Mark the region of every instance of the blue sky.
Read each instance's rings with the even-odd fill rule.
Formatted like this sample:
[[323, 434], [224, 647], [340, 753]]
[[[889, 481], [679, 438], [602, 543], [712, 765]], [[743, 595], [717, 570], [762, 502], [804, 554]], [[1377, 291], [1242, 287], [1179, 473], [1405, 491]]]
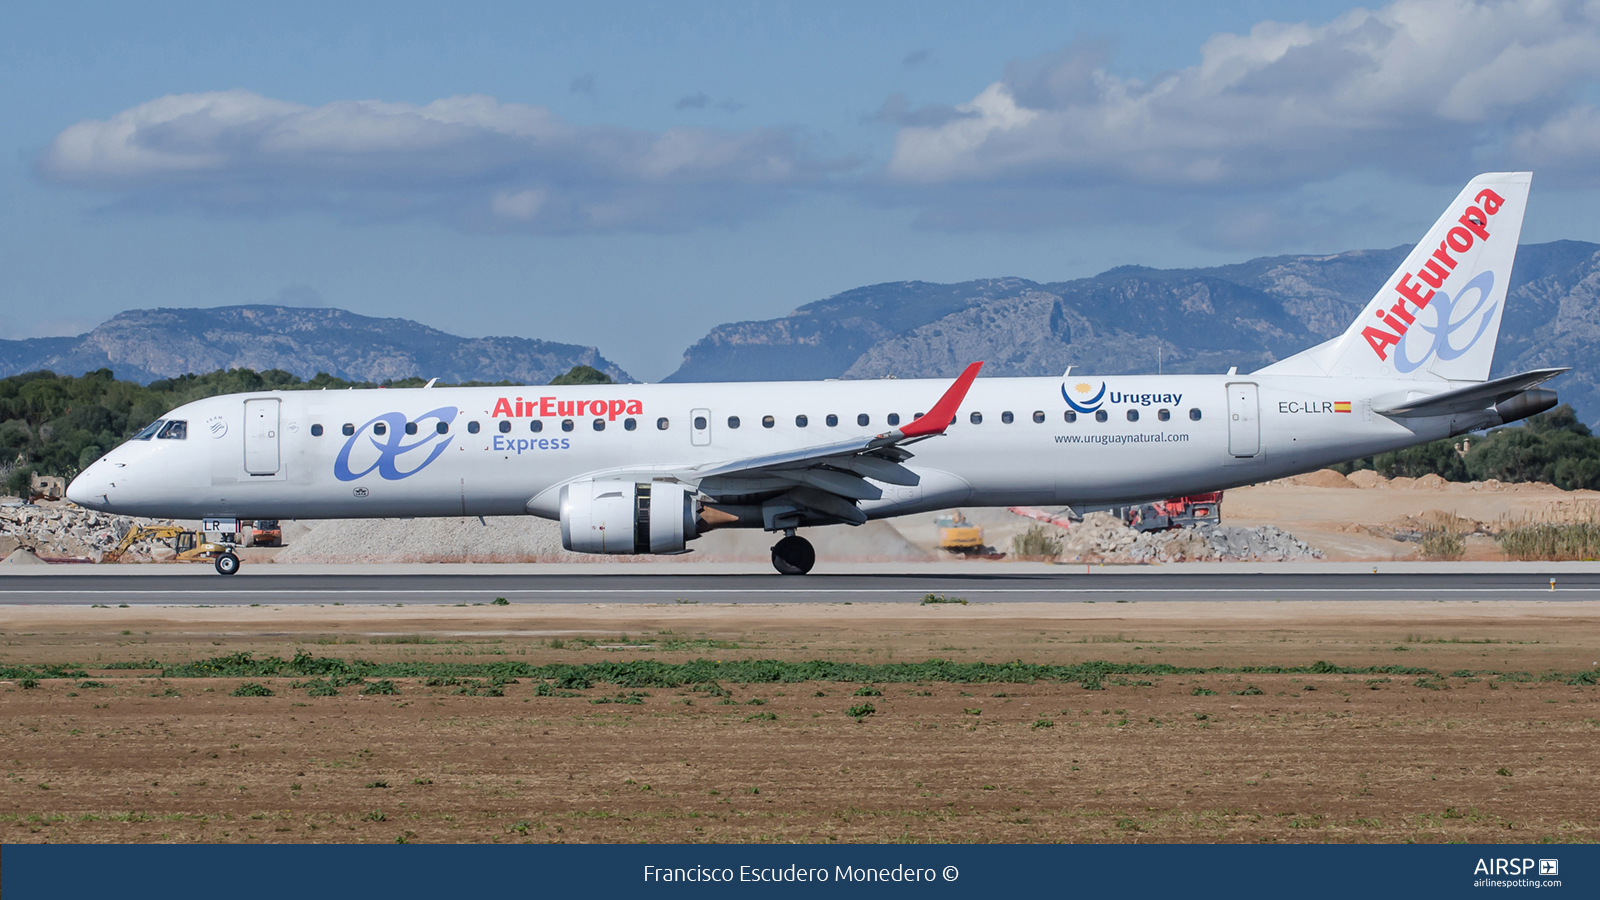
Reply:
[[1388, 246], [1416, 239], [1470, 175], [1500, 168], [1533, 168], [1537, 178], [1523, 240], [1600, 239], [1595, 207], [1600, 138], [1600, 26], [1581, 4], [1414, 1], [1362, 9], [1335, 3], [1137, 4], [986, 3], [766, 4], [505, 4], [41, 5], [8, 9], [0, 21], [0, 141], [0, 339], [79, 333], [126, 308], [288, 301], [412, 318], [457, 334], [511, 334], [589, 344], [646, 381], [670, 374], [687, 346], [718, 322], [774, 317], [831, 293], [874, 282], [1016, 275], [1048, 282], [1133, 263], [1165, 267], [1230, 262], [1266, 254]]

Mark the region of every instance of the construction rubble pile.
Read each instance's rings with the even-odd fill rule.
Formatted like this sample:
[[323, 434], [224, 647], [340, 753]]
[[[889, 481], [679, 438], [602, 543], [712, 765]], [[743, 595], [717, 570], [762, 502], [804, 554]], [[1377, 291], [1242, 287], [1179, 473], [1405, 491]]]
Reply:
[[[28, 562], [35, 558], [65, 560], [99, 561], [102, 555], [115, 547], [131, 528], [148, 521], [129, 517], [108, 515], [85, 509], [65, 501], [42, 501], [33, 505], [12, 501], [0, 505], [0, 560]], [[140, 541], [131, 546], [124, 561], [149, 561], [170, 558], [174, 552], [165, 541]]]
[[1108, 513], [1091, 513], [1060, 537], [1063, 561], [1137, 563], [1194, 561], [1299, 561], [1323, 558], [1323, 553], [1274, 526], [1268, 525], [1253, 528], [1209, 525], [1155, 532], [1139, 532]]

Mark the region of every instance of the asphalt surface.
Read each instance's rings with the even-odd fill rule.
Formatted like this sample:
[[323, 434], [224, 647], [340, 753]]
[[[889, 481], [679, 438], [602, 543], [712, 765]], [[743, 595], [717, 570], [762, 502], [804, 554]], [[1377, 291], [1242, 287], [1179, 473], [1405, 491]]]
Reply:
[[1455, 573], [1335, 574], [1324, 573], [1210, 574], [1096, 574], [1063, 568], [1061, 572], [1027, 573], [809, 575], [802, 577], [743, 574], [259, 574], [229, 577], [59, 575], [0, 579], [0, 605], [154, 605], [427, 604], [487, 603], [502, 596], [512, 603], [736, 603], [747, 604], [881, 602], [916, 603], [929, 593], [976, 602], [1058, 602], [1370, 601], [1513, 600], [1600, 601], [1600, 573], [1560, 573], [1553, 591], [1548, 575], [1533, 573]]

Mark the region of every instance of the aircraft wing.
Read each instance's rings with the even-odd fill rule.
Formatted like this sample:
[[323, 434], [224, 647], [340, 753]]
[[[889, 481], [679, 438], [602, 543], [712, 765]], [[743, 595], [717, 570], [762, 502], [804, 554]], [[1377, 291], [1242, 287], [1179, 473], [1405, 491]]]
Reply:
[[708, 496], [750, 498], [760, 495], [782, 494], [788, 506], [856, 524], [867, 521], [855, 502], [880, 499], [883, 491], [865, 479], [900, 485], [918, 485], [921, 476], [899, 464], [912, 457], [906, 446], [945, 433], [983, 364], [979, 361], [969, 365], [927, 413], [898, 428], [886, 432], [765, 455], [678, 468], [670, 474], [678, 480], [695, 484]]
[[1375, 408], [1373, 412], [1393, 418], [1407, 418], [1439, 416], [1482, 410], [1522, 393], [1569, 370], [1564, 367], [1541, 369], [1488, 381], [1430, 396], [1407, 401], [1383, 408]]

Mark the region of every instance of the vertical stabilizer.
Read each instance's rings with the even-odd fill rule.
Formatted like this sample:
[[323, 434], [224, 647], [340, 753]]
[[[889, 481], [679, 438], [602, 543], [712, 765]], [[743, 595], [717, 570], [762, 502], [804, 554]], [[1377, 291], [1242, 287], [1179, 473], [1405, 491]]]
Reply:
[[1366, 377], [1412, 378], [1417, 380], [1484, 381], [1490, 371], [1531, 180], [1531, 172], [1485, 174], [1474, 177], [1342, 336], [1261, 370], [1268, 373]]

